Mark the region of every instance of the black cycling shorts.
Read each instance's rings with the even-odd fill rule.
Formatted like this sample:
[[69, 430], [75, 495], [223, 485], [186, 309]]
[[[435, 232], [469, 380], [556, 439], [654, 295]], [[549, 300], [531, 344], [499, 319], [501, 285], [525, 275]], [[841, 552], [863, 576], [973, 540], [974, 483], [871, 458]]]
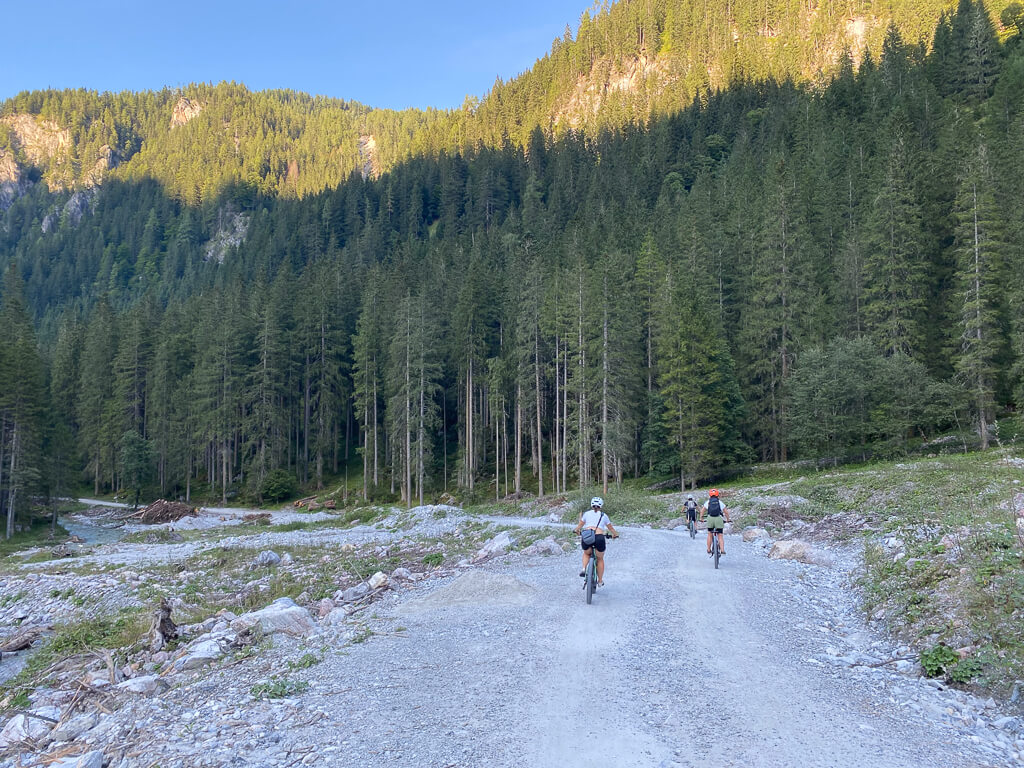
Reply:
[[689, 520], [696, 521], [697, 515], [697, 509], [687, 510], [687, 516]]
[[[606, 549], [606, 539], [604, 534], [597, 534], [595, 543], [593, 546], [594, 549], [599, 552], [604, 552]], [[585, 551], [586, 550], [590, 549], [590, 547], [584, 546], [581, 541], [581, 549]]]

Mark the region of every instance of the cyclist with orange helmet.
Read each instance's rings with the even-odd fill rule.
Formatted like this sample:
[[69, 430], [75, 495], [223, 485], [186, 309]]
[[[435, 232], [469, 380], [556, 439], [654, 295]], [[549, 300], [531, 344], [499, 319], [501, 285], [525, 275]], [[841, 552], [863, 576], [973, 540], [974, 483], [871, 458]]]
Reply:
[[708, 501], [701, 507], [700, 514], [701, 522], [707, 517], [707, 553], [711, 555], [712, 534], [717, 532], [720, 555], [725, 555], [724, 542], [724, 522], [731, 522], [728, 509], [721, 502], [718, 490], [713, 488], [709, 492]]

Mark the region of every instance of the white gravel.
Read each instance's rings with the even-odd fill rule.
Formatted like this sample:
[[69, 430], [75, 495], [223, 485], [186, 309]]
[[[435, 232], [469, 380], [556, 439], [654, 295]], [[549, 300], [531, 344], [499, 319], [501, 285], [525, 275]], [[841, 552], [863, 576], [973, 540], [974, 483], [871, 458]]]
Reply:
[[[161, 697], [129, 699], [80, 738], [107, 751], [111, 768], [151, 765], [214, 766], [421, 766], [425, 768], [531, 766], [558, 768], [599, 764], [609, 768], [719, 766], [766, 768], [971, 768], [1024, 765], [1021, 720], [998, 707], [917, 677], [908, 661], [903, 675], [886, 661], [906, 654], [867, 630], [847, 581], [857, 557], [837, 550], [832, 569], [767, 559], [762, 546], [727, 536], [727, 554], [717, 572], [703, 552], [704, 536], [626, 527], [620, 540], [609, 543], [606, 585], [587, 606], [578, 576], [579, 553], [530, 558], [514, 554], [384, 593], [384, 598], [306, 641], [279, 641], [254, 655], [182, 677]], [[310, 685], [290, 698], [262, 701], [251, 697], [252, 684], [278, 676]], [[417, 518], [429, 536], [458, 523], [455, 514], [438, 520], [426, 511]], [[275, 533], [304, 541], [339, 541], [342, 532]], [[321, 661], [306, 669], [293, 661], [313, 652]], [[367, 530], [343, 534], [393, 536], [411, 533]]]

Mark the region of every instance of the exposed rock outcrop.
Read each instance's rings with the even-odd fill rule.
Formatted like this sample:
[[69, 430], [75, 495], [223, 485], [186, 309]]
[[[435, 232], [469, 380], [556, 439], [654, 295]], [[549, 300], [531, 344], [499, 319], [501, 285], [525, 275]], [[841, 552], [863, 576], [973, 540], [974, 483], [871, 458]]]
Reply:
[[361, 163], [361, 173], [363, 180], [370, 178], [376, 178], [380, 173], [377, 151], [377, 147], [375, 137], [371, 135], [361, 135], [358, 141], [358, 150]]
[[170, 124], [172, 128], [184, 125], [193, 119], [201, 113], [203, 109], [203, 105], [198, 102], [185, 97], [180, 97], [173, 110]]
[[251, 216], [241, 213], [225, 213], [221, 218], [219, 227], [217, 231], [206, 245], [205, 256], [205, 261], [215, 261], [219, 264], [223, 263], [230, 248], [236, 248], [241, 245], [248, 231]]
[[101, 184], [108, 172], [116, 167], [120, 164], [121, 160], [119, 153], [108, 145], [103, 145], [99, 151], [99, 155], [92, 168], [84, 180], [86, 185], [91, 187]]
[[70, 132], [49, 120], [37, 120], [34, 116], [27, 114], [17, 114], [0, 119], [5, 124], [10, 128], [14, 142], [31, 165], [46, 166], [56, 158], [67, 154], [71, 146]]
[[21, 170], [11, 153], [0, 150], [0, 210], [7, 210], [15, 199], [27, 190], [29, 183], [23, 176]]

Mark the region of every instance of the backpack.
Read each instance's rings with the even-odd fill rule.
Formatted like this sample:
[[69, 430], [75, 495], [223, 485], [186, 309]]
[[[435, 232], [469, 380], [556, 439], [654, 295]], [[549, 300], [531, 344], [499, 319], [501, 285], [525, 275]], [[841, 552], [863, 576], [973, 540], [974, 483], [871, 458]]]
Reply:
[[720, 501], [718, 497], [710, 497], [707, 507], [707, 515], [711, 517], [722, 516], [722, 511]]

